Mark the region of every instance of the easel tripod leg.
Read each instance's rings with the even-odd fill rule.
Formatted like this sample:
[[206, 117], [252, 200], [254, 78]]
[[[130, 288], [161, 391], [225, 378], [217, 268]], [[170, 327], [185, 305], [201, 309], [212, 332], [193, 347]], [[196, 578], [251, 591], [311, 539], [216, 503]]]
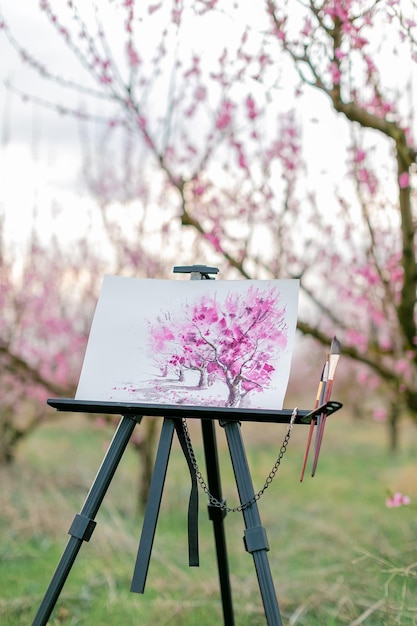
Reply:
[[[262, 526], [256, 500], [242, 511], [245, 524], [245, 549], [252, 554], [268, 626], [282, 626], [281, 618], [267, 554], [269, 547], [265, 530]], [[228, 444], [241, 504], [245, 504], [254, 498], [254, 490], [241, 433], [240, 423], [225, 421], [220, 424], [224, 427]]]
[[[223, 521], [226, 514], [224, 510], [209, 504], [209, 516], [213, 523], [220, 587], [222, 602], [224, 622], [225, 626], [234, 626], [234, 617], [227, 551], [224, 525]], [[218, 500], [222, 502], [222, 495], [216, 438], [214, 421], [210, 420], [202, 420], [202, 432], [206, 463], [208, 485], [210, 493]]]
[[32, 626], [45, 626], [53, 610], [83, 542], [90, 539], [96, 524], [94, 520], [131, 436], [136, 424], [141, 421], [141, 417], [131, 416], [125, 416], [121, 420], [97, 474], [80, 513], [76, 515], [69, 531], [71, 536], [69, 540], [33, 622]]
[[131, 586], [131, 592], [144, 593], [145, 586], [156, 528], [167, 470], [175, 427], [174, 419], [164, 418], [160, 436], [159, 444], [154, 467], [145, 514], [139, 546]]

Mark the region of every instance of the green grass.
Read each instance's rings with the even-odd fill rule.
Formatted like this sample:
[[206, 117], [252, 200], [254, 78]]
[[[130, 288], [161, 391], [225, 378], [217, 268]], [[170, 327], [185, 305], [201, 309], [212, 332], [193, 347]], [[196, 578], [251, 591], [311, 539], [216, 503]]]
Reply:
[[[270, 550], [268, 554], [284, 624], [304, 626], [388, 626], [417, 624], [417, 508], [417, 486], [416, 473], [417, 427], [405, 423], [402, 429], [402, 451], [394, 457], [387, 450], [383, 426], [351, 420], [343, 413], [329, 419], [317, 474], [299, 483], [300, 468], [308, 429], [296, 426], [278, 474], [259, 502], [261, 518], [268, 535]], [[206, 511], [206, 497], [200, 490], [200, 568], [187, 567], [187, 513], [189, 485], [188, 470], [179, 446], [174, 443], [144, 596], [129, 593], [142, 521], [137, 511], [138, 458], [131, 448], [127, 449], [97, 517], [97, 527], [90, 542], [83, 545], [51, 617], [50, 625], [156, 625], [207, 626], [223, 624], [212, 530]], [[75, 513], [80, 510], [112, 434], [112, 429], [94, 429], [79, 416], [70, 416], [36, 431], [21, 447], [14, 467], [0, 469], [0, 623], [4, 626], [30, 625], [67, 541], [67, 532]], [[266, 624], [252, 557], [244, 551], [242, 539], [244, 527], [241, 513], [228, 514], [225, 520], [236, 622], [236, 626], [256, 626]], [[284, 425], [244, 425], [242, 429], [256, 492], [261, 488], [277, 456], [285, 431]], [[229, 506], [237, 505], [237, 493], [223, 431], [218, 432], [223, 488]], [[385, 508], [387, 490], [398, 490], [410, 494], [412, 505], [396, 509]], [[198, 424], [190, 425], [196, 453], [204, 474], [205, 470]]]

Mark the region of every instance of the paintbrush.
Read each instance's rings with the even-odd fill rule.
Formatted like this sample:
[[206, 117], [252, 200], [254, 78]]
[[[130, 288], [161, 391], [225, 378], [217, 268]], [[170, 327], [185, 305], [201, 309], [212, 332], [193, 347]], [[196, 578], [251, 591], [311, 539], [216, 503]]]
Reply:
[[[327, 380], [322, 404], [326, 404], [330, 400], [335, 374], [336, 368], [340, 358], [341, 348], [340, 343], [335, 336], [332, 341], [328, 358], [328, 369]], [[323, 412], [318, 420], [318, 426], [316, 444], [312, 470], [312, 476], [314, 476], [316, 471], [319, 456], [327, 417], [327, 413]]]
[[[304, 458], [300, 478], [300, 482], [302, 482], [304, 477], [305, 470], [310, 448], [313, 434], [314, 428], [316, 424], [316, 415], [311, 420], [308, 438]], [[320, 401], [325, 384], [326, 368], [328, 364], [326, 360], [325, 366], [324, 364], [317, 391], [315, 404], [313, 410], [316, 410], [320, 405]]]

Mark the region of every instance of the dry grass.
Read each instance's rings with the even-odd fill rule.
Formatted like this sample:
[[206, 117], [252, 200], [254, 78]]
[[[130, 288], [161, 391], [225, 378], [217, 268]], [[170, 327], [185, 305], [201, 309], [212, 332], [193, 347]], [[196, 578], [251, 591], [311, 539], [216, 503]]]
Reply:
[[[293, 626], [357, 626], [411, 626], [417, 623], [417, 519], [413, 508], [385, 509], [386, 489], [405, 491], [417, 503], [415, 456], [417, 429], [412, 424], [403, 425], [403, 451], [396, 459], [387, 453], [383, 427], [354, 421], [342, 414], [329, 423], [317, 476], [299, 485], [298, 478], [307, 429], [296, 427], [278, 475], [259, 503], [262, 520], [267, 531], [271, 549], [269, 557], [284, 623]], [[211, 527], [207, 519], [205, 497], [201, 497], [200, 545], [201, 567], [187, 568], [186, 513], [189, 484], [188, 473], [178, 446], [174, 444], [145, 596], [128, 593], [142, 523], [136, 514], [137, 458], [130, 448], [124, 456], [97, 518], [98, 525], [91, 542], [83, 547], [54, 612], [54, 624], [172, 624], [208, 626], [222, 622]], [[1, 469], [0, 514], [1, 543], [0, 552], [0, 622], [12, 626], [29, 624], [67, 540], [66, 533], [74, 515], [80, 509], [111, 434], [111, 429], [92, 430], [80, 416], [40, 430], [21, 447], [15, 467]], [[252, 561], [242, 546], [243, 522], [240, 514], [230, 514], [225, 519], [237, 625], [252, 626], [265, 623]], [[277, 455], [286, 428], [282, 426], [242, 426], [256, 491], [261, 487]], [[223, 433], [218, 431], [224, 491], [230, 506], [236, 504], [237, 496]], [[190, 425], [198, 456], [204, 469], [197, 424]]]

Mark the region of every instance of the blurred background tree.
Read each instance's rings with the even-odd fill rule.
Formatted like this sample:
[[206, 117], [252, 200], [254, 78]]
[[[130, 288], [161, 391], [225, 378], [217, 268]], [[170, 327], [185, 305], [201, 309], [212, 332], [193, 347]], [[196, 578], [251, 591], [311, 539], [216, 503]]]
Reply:
[[[0, 357], [2, 365], [2, 439], [7, 442], [10, 421], [18, 424], [16, 399], [35, 402], [30, 427], [45, 418], [45, 394], [69, 395], [75, 387], [102, 272], [167, 278], [174, 263], [208, 262], [220, 266], [222, 278], [301, 278], [301, 294], [298, 329], [327, 347], [335, 333], [355, 367], [350, 368], [344, 402], [352, 397], [362, 408], [370, 390], [379, 388], [376, 415], [389, 417], [395, 446], [398, 416], [403, 408], [417, 420], [415, 189], [416, 171], [416, 129], [413, 115], [417, 53], [416, 7], [413, 0], [325, 0], [302, 3], [267, 1], [254, 10], [252, 2], [196, 0], [192, 2], [136, 2], [132, 0], [100, 2], [39, 2], [48, 46], [41, 45], [42, 35], [28, 41], [19, 36], [19, 20], [7, 0], [2, 0], [0, 23], [10, 54], [17, 53], [18, 67], [32, 75], [30, 83], [20, 79], [17, 69], [7, 85], [9, 92], [55, 113], [76, 118], [82, 138], [83, 178], [95, 205], [90, 231], [78, 232], [75, 243], [68, 248], [60, 231], [48, 242], [34, 231], [22, 262], [5, 240], [1, 247], [2, 315], [0, 331]], [[11, 458], [14, 443], [21, 435], [16, 431], [1, 458]], [[93, 234], [99, 229], [106, 244], [98, 251]], [[64, 48], [68, 55], [65, 64], [50, 51]]]

